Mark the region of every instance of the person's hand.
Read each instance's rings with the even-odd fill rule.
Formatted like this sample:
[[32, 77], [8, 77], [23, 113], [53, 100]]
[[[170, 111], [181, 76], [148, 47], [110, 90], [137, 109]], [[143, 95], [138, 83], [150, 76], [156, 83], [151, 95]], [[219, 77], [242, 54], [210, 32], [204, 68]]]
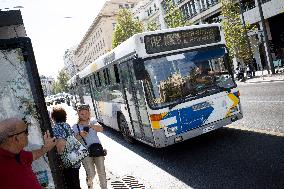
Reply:
[[99, 124], [91, 124], [90, 127], [91, 128], [97, 132], [102, 132], [103, 131], [103, 127]]
[[88, 134], [88, 132], [84, 131], [80, 131], [80, 136], [82, 137], [86, 137]]
[[51, 138], [50, 135], [49, 130], [47, 130], [47, 131], [44, 135], [44, 144], [43, 149], [47, 152], [51, 150], [56, 144], [56, 140], [55, 138]]

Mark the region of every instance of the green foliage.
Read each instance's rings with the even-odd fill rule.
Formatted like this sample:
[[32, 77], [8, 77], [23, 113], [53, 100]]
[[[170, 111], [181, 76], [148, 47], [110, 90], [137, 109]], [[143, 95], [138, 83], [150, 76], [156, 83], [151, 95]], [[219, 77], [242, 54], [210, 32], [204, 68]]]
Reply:
[[236, 57], [237, 58], [242, 60], [246, 63], [250, 62], [251, 56], [252, 58], [250, 47], [248, 43], [247, 38], [245, 33], [246, 29], [248, 31], [252, 29], [249, 25], [246, 25], [246, 28], [243, 26], [240, 15], [240, 9], [239, 4], [236, 4], [234, 0], [221, 0], [222, 8], [221, 7], [222, 12], [222, 16], [224, 17], [223, 21], [221, 23], [223, 27], [226, 41], [226, 44], [229, 49], [230, 53], [230, 58]]
[[147, 31], [154, 31], [158, 29], [158, 26], [156, 22], [152, 21], [153, 22], [149, 22], [147, 25]]
[[121, 9], [118, 14], [117, 21], [112, 41], [112, 47], [114, 48], [132, 36], [137, 33], [139, 33], [143, 31], [142, 23], [140, 21], [136, 20], [134, 20], [131, 12], [127, 9]]
[[51, 90], [52, 94], [56, 94], [61, 92], [61, 90], [59, 86], [58, 81], [54, 81], [52, 84], [52, 89]]
[[67, 80], [68, 81], [70, 79], [67, 73], [63, 70], [62, 69], [59, 73], [59, 74], [56, 80], [53, 84], [52, 86], [52, 90], [53, 94], [61, 93], [64, 92], [68, 92]]
[[172, 0], [167, 0], [165, 1], [166, 5], [166, 10], [165, 21], [168, 27], [171, 28], [179, 27], [183, 26], [190, 25], [186, 20], [185, 16], [179, 8], [173, 4]]

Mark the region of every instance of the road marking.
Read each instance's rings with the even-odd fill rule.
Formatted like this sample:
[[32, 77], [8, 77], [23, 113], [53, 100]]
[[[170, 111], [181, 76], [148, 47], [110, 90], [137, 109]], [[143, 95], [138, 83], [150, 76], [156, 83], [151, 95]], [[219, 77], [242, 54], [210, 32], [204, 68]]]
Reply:
[[284, 101], [245, 101], [243, 102], [256, 103], [284, 103]]
[[273, 83], [277, 83], [284, 82], [284, 80], [282, 79], [278, 80], [263, 80], [257, 81], [251, 82], [253, 81], [247, 82], [237, 82], [237, 85], [242, 86], [249, 85], [262, 84]]

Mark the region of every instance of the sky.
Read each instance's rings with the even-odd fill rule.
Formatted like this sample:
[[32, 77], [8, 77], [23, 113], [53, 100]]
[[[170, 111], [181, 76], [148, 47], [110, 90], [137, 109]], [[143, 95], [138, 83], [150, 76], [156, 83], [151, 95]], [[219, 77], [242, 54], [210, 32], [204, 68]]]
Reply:
[[60, 69], [64, 67], [63, 55], [66, 50], [80, 43], [88, 29], [104, 4], [107, 0], [0, 0], [0, 9], [7, 10], [3, 8], [8, 8], [11, 10], [15, 10], [14, 6], [22, 6], [21, 11], [27, 35], [31, 39], [38, 69], [40, 75], [51, 76], [56, 78]]

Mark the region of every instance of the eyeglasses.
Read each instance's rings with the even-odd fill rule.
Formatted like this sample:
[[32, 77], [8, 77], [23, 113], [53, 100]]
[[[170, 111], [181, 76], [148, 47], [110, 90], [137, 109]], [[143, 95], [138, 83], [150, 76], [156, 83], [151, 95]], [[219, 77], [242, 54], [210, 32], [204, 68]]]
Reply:
[[14, 135], [19, 135], [23, 133], [25, 133], [27, 136], [29, 132], [28, 131], [28, 127], [23, 131], [19, 132], [12, 135], [9, 135], [9, 137], [16, 136]]
[[89, 110], [90, 108], [91, 107], [87, 104], [80, 104], [82, 105], [78, 105], [77, 109], [78, 111], [83, 110]]

